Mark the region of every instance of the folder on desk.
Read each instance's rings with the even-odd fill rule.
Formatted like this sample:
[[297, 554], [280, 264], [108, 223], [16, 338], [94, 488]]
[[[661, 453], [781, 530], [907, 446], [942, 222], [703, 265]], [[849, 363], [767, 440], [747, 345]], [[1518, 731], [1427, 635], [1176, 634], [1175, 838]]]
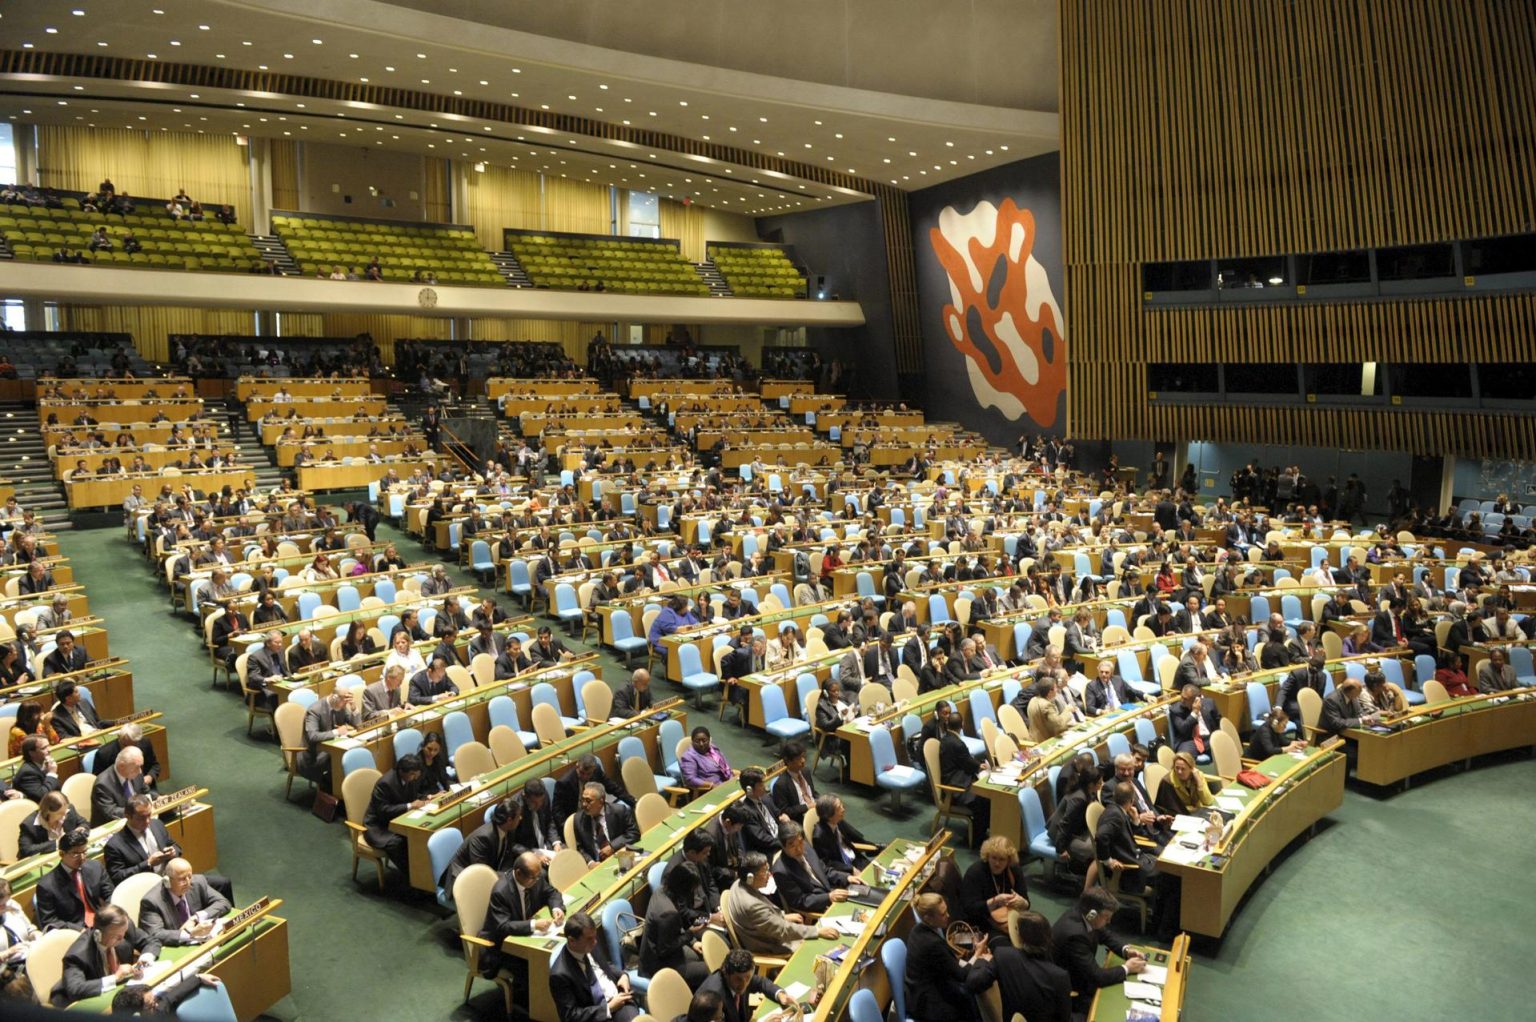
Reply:
[[856, 884], [849, 887], [849, 901], [871, 907], [878, 907], [889, 893], [889, 889]]

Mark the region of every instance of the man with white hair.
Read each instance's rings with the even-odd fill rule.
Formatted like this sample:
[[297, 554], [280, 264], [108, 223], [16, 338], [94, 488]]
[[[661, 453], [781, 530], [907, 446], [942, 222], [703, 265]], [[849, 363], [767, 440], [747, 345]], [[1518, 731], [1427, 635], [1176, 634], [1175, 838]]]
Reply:
[[337, 687], [326, 697], [318, 700], [306, 710], [303, 725], [305, 748], [298, 756], [298, 771], [323, 788], [328, 788], [331, 768], [330, 756], [321, 749], [323, 742], [346, 737], [360, 725], [359, 714], [354, 705], [351, 689]]
[[126, 816], [129, 802], [136, 795], [148, 794], [148, 786], [143, 777], [143, 753], [136, 747], [127, 747], [118, 753], [112, 768], [98, 775], [92, 791], [92, 826], [98, 826]]
[[68, 606], [68, 596], [61, 593], [54, 595], [49, 606], [36, 614], [35, 625], [38, 629], [51, 629], [63, 627], [71, 621], [73, 616]]
[[161, 766], [152, 744], [144, 740], [142, 728], [138, 723], [128, 722], [119, 729], [115, 738], [101, 746], [96, 753], [97, 775], [113, 770], [120, 752], [128, 748], [137, 748], [142, 756], [142, 776], [153, 793], [161, 772]]
[[298, 673], [315, 664], [325, 663], [329, 661], [329, 653], [315, 637], [311, 628], [304, 628], [299, 633], [297, 642], [288, 649], [286, 657], [288, 673]]
[[164, 946], [182, 946], [202, 943], [212, 934], [215, 920], [232, 912], [232, 903], [217, 891], [207, 878], [194, 873], [192, 864], [183, 858], [177, 857], [169, 860], [164, 870], [164, 882], [151, 888], [142, 898], [139, 909], [139, 926], [152, 938]]
[[283, 632], [275, 630], [266, 632], [262, 646], [248, 654], [246, 679], [248, 687], [259, 692], [259, 698], [266, 709], [275, 709], [278, 702], [278, 694], [268, 689], [268, 681], [285, 677], [288, 673], [283, 650]]

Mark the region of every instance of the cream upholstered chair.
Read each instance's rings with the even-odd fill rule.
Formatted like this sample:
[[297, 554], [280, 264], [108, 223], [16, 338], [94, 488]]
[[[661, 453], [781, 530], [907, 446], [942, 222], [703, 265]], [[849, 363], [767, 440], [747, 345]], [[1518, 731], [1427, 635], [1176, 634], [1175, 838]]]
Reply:
[[19, 854], [20, 825], [28, 818], [37, 812], [38, 808], [37, 804], [28, 799], [21, 798], [0, 803], [0, 865], [8, 865], [17, 861]]
[[453, 756], [456, 773], [461, 781], [466, 781], [494, 771], [497, 765], [496, 760], [490, 748], [478, 741], [472, 740], [458, 747]]
[[141, 901], [145, 894], [162, 882], [162, 878], [154, 872], [146, 872], [130, 876], [115, 887], [110, 899], [111, 903], [120, 907], [127, 912], [134, 925], [138, 925]]
[[647, 794], [659, 794], [654, 775], [649, 764], [643, 757], [631, 756], [622, 761], [620, 768], [621, 779], [625, 788], [630, 794], [638, 799]]
[[1443, 683], [1436, 679], [1429, 679], [1424, 682], [1423, 687], [1426, 706], [1450, 701], [1451, 697]]
[[1241, 748], [1226, 731], [1220, 730], [1211, 735], [1211, 750], [1217, 773], [1224, 781], [1231, 782], [1242, 771]]
[[[665, 820], [673, 810], [659, 793], [652, 791], [640, 795], [636, 803], [635, 814], [636, 823], [642, 834]], [[629, 762], [640, 762], [636, 758]]]
[[64, 781], [61, 787], [62, 792], [76, 811], [83, 817], [90, 819], [92, 815], [91, 796], [96, 776], [89, 772], [81, 772], [71, 776]]
[[[488, 865], [476, 863], [465, 868], [455, 880], [452, 891], [454, 906], [458, 914], [461, 945], [464, 952], [467, 970], [463, 997], [468, 1000], [474, 980], [478, 977], [480, 956], [491, 944], [479, 937], [488, 909], [491, 894], [498, 880], [497, 872]], [[505, 1011], [508, 1017], [512, 1014], [513, 992], [510, 978], [499, 975], [494, 978], [503, 995]]]
[[930, 787], [935, 810], [930, 829], [930, 834], [936, 834], [942, 824], [947, 826], [956, 820], [964, 821], [968, 842], [971, 838], [973, 822], [969, 809], [953, 804], [954, 796], [964, 793], [964, 789], [947, 785], [936, 781], [941, 776], [939, 756], [940, 741], [930, 738], [924, 742], [922, 751], [925, 765], [931, 782]]
[[294, 780], [302, 775], [299, 770], [299, 755], [307, 750], [303, 728], [306, 707], [294, 702], [284, 702], [275, 709], [273, 717], [285, 768], [288, 774], [284, 799], [290, 798]]
[[611, 715], [613, 700], [613, 691], [603, 680], [594, 678], [583, 685], [581, 691], [581, 699], [586, 711], [588, 721], [599, 724], [608, 720]]
[[354, 770], [343, 779], [342, 792], [346, 821], [352, 845], [352, 879], [356, 880], [358, 866], [361, 861], [368, 860], [375, 865], [379, 890], [384, 890], [386, 855], [367, 842], [364, 821], [373, 790], [382, 775], [377, 769], [364, 767]]
[[573, 847], [568, 846], [555, 854], [548, 867], [548, 880], [558, 890], [563, 891], [568, 889], [578, 881], [588, 870], [588, 865], [580, 852]]
[[489, 746], [498, 768], [526, 756], [527, 750], [516, 731], [507, 725], [498, 725], [492, 728], [488, 736]]
[[1321, 714], [1322, 698], [1316, 691], [1310, 688], [1301, 688], [1296, 695], [1306, 736], [1310, 737], [1319, 733], [1318, 726]]
[[646, 993], [647, 1008], [659, 1019], [673, 1019], [686, 1016], [692, 996], [690, 989], [679, 973], [669, 967], [657, 971], [651, 978]]
[[70, 947], [80, 936], [79, 932], [72, 929], [62, 928], [43, 933], [31, 946], [26, 959], [25, 968], [27, 978], [41, 1004], [63, 976], [63, 959]]

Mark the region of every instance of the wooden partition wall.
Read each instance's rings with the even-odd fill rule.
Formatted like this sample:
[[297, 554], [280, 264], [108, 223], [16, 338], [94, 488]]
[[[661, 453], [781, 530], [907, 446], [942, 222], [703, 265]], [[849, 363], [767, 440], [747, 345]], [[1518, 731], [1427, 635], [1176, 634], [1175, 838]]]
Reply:
[[1067, 428], [1077, 437], [1262, 442], [1526, 458], [1534, 448], [1531, 419], [1508, 413], [1425, 413], [1409, 404], [1393, 409], [1181, 407], [1148, 403], [1145, 376], [1148, 362], [1279, 361], [1514, 362], [1536, 359], [1536, 299], [1528, 295], [1382, 300], [1368, 303], [1170, 310], [1143, 307], [1143, 263], [1318, 252], [1465, 239], [1531, 231], [1536, 213], [1536, 7], [1516, 0], [1061, 0], [1061, 43], [1066, 306], [1073, 326]]

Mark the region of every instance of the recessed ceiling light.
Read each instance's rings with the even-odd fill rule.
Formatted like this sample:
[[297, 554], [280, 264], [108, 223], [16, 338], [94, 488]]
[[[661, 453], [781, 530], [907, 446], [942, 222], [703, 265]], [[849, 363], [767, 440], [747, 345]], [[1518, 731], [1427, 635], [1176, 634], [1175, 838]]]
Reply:
[[1009, 146], [1005, 145], [1001, 145], [999, 148], [1003, 151], [1008, 151], [1009, 147]]
[[109, 43], [105, 41], [98, 41], [98, 47], [108, 47]]
[[687, 107], [689, 105], [688, 101], [680, 100], [679, 105], [683, 107]]
[[48, 34], [58, 34], [58, 29], [54, 27], [46, 27], [44, 31]]
[[417, 53], [416, 56], [420, 59], [426, 59], [426, 54], [422, 53]]
[[226, 55], [222, 53], [216, 54], [216, 59], [225, 59]]
[[242, 45], [248, 47], [253, 46], [252, 42], [247, 40], [248, 41], [242, 41]]
[[385, 69], [388, 72], [393, 72], [397, 69], [393, 66], [386, 66]]
[[359, 59], [359, 54], [355, 53], [350, 53], [349, 56], [350, 59]]
[[71, 13], [75, 16], [85, 16], [85, 11], [81, 9], [74, 9]]
[[758, 118], [761, 123], [768, 123], [768, 118], [764, 116]]
[[153, 9], [152, 13], [156, 15], [164, 15], [164, 10], [160, 9]]
[[915, 151], [908, 151], [908, 155], [912, 157], [913, 157], [917, 156], [917, 152]]
[[311, 39], [313, 45], [323, 45], [323, 40], [316, 38]]

